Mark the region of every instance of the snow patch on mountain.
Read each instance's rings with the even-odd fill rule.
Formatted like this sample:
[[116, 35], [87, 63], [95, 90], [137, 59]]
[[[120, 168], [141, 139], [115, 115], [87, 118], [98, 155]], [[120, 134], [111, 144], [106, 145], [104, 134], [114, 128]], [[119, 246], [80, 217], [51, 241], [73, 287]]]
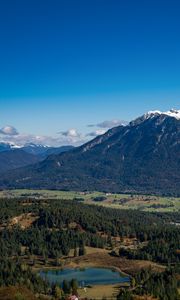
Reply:
[[48, 148], [51, 146], [49, 145], [36, 144], [32, 143], [27, 143], [25, 144], [21, 147], [25, 147], [38, 148], [36, 147], [41, 148]]
[[138, 125], [145, 121], [153, 118], [158, 116], [162, 116], [167, 117], [165, 116], [176, 118], [174, 119], [180, 120], [180, 110], [170, 109], [172, 110], [170, 110], [166, 112], [162, 112], [158, 110], [150, 111], [146, 113], [140, 117], [139, 117], [131, 122], [130, 123], [131, 126]]
[[157, 110], [153, 111], [150, 111], [144, 115], [145, 119], [146, 119], [159, 115], [164, 115], [176, 118], [178, 120], [180, 120], [180, 110], [170, 109], [172, 110], [170, 110], [166, 112], [162, 112]]
[[23, 147], [12, 142], [2, 141], [4, 140], [0, 141], [0, 144], [3, 148], [3, 145], [6, 149], [6, 147], [10, 149], [17, 149]]

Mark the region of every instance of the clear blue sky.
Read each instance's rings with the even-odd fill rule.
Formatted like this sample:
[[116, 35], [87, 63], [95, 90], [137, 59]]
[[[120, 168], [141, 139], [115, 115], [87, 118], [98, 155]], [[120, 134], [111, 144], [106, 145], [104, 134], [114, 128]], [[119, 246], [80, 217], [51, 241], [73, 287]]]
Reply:
[[95, 124], [104, 120], [119, 119], [129, 120], [148, 110], [158, 109], [167, 110], [172, 107], [179, 108], [180, 98], [180, 0], [125, 0], [117, 0], [1, 0], [0, 12], [0, 127], [10, 124], [16, 127], [19, 131], [29, 133], [54, 135], [57, 131], [75, 128], [83, 132], [87, 131], [86, 125], [91, 123]]

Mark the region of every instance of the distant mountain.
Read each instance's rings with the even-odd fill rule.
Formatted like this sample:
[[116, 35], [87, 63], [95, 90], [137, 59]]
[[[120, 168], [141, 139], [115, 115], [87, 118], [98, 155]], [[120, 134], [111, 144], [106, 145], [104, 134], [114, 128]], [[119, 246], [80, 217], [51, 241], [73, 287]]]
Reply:
[[0, 152], [5, 151], [10, 151], [15, 149], [19, 149], [23, 150], [28, 153], [38, 155], [46, 152], [49, 148], [51, 149], [52, 147], [30, 143], [23, 145], [16, 145], [15, 143], [9, 142], [0, 142]]
[[75, 146], [68, 145], [66, 146], [56, 147], [52, 147], [46, 150], [45, 155], [48, 156], [52, 154], [60, 154], [60, 153], [69, 151], [75, 148], [73, 147]]
[[15, 149], [13, 150], [9, 150], [0, 152], [0, 173], [6, 172], [6, 171], [15, 169], [21, 167], [22, 167], [36, 163], [40, 160], [37, 156], [27, 153], [24, 151], [19, 149]]
[[171, 110], [171, 111], [164, 113], [157, 111], [148, 113], [131, 122], [126, 126], [119, 126], [111, 129], [106, 133], [83, 145], [68, 152], [56, 155], [51, 155], [43, 161], [32, 166], [16, 170], [12, 172], [0, 180], [0, 187], [33, 188], [48, 188], [70, 190], [94, 190], [116, 192], [136, 192], [149, 193], [172, 194], [180, 195], [180, 111]]
[[11, 143], [0, 142], [0, 152], [14, 150], [12, 149], [21, 148]]
[[74, 148], [74, 147], [70, 145], [57, 147], [53, 147], [41, 145], [34, 144], [30, 143], [32, 144], [27, 144], [22, 147], [21, 149], [28, 153], [29, 153], [40, 156], [43, 160], [44, 159], [48, 156], [52, 154], [59, 154], [63, 152], [66, 152]]
[[31, 143], [27, 143], [24, 145], [17, 145], [13, 143], [10, 143], [0, 142], [0, 152], [6, 151], [10, 151], [16, 149], [20, 149], [28, 153], [36, 155], [44, 155], [44, 157], [45, 157], [51, 154], [57, 154], [71, 150], [75, 147], [71, 145], [55, 147], [44, 145]]
[[74, 148], [73, 146], [50, 147], [48, 146], [32, 144], [27, 144], [24, 146], [19, 146], [12, 143], [7, 143], [1, 142], [0, 145], [0, 173], [3, 173], [7, 171], [21, 167], [22, 167], [36, 163], [46, 158], [50, 155], [53, 154], [57, 154], [68, 151]]
[[46, 153], [46, 151], [50, 148], [51, 150], [51, 147], [44, 145], [38, 144], [40, 145], [32, 143], [28, 143], [21, 147], [21, 149], [28, 153], [36, 155], [40, 155]]

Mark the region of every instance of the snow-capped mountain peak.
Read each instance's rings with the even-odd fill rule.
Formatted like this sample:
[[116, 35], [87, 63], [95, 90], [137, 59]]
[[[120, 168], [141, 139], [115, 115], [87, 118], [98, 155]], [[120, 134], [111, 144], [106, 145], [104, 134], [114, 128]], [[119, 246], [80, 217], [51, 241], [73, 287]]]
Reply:
[[5, 151], [7, 151], [19, 149], [23, 150], [28, 153], [35, 154], [40, 154], [45, 152], [49, 149], [52, 148], [46, 145], [36, 144], [31, 143], [27, 143], [23, 145], [24, 144], [17, 144], [13, 142], [7, 141], [0, 141], [0, 152]]
[[17, 149], [23, 147], [19, 145], [14, 143], [15, 142], [1, 141], [0, 142], [1, 147], [12, 149]]
[[163, 113], [169, 116], [174, 117], [179, 120], [180, 120], [180, 110], [171, 109], [170, 111]]
[[131, 122], [129, 123], [134, 126], [135, 125], [137, 125], [149, 119], [151, 119], [158, 116], [165, 116], [172, 117], [178, 120], [180, 120], [180, 110], [170, 109], [172, 110], [170, 110], [166, 112], [162, 112], [158, 110], [150, 111], [146, 113], [140, 117], [139, 117]]
[[153, 111], [150, 111], [143, 116], [147, 119], [154, 116], [159, 115], [165, 115], [176, 118], [176, 119], [180, 120], [180, 110], [170, 109], [172, 110], [170, 110], [166, 112], [162, 112], [157, 110]]
[[27, 143], [22, 146], [23, 147], [27, 147], [38, 148], [36, 147], [43, 148], [48, 148], [51, 146], [46, 145], [31, 143]]

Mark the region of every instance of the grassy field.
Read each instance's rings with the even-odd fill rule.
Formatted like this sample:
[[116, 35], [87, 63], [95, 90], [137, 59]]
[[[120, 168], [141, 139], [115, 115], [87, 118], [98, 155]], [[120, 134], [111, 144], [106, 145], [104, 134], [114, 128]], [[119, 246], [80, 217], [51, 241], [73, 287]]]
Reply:
[[[75, 199], [81, 201], [82, 201], [86, 204], [91, 204], [98, 205], [115, 208], [124, 209], [137, 209], [137, 210], [153, 212], [154, 211], [167, 212], [171, 212], [180, 211], [180, 198], [170, 197], [165, 197], [149, 195], [141, 195], [119, 194], [114, 194], [99, 192], [79, 192], [69, 191], [43, 190], [12, 190], [10, 191], [0, 191], [0, 198], [8, 197], [6, 198], [22, 197], [42, 199], [64, 199], [71, 200]], [[97, 197], [102, 197], [105, 199], [102, 201], [95, 201]]]
[[120, 286], [118, 285], [102, 285], [100, 286], [93, 286], [92, 288], [80, 289], [78, 291], [79, 296], [84, 298], [87, 297], [91, 299], [100, 299], [105, 298], [112, 299], [116, 299], [116, 297], [120, 288]]

